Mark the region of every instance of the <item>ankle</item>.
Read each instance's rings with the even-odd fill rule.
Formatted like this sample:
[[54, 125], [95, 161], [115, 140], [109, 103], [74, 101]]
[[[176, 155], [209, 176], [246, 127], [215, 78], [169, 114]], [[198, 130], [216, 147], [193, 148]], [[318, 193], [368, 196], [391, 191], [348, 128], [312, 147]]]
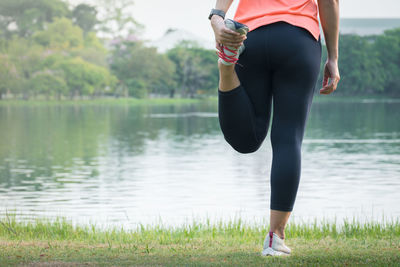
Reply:
[[235, 70], [235, 64], [228, 65], [222, 64], [221, 59], [219, 60], [218, 61], [218, 67], [221, 74], [232, 74]]
[[285, 239], [285, 236], [284, 229], [279, 229], [271, 230], [270, 228], [270, 232], [271, 231], [277, 235], [282, 239]]

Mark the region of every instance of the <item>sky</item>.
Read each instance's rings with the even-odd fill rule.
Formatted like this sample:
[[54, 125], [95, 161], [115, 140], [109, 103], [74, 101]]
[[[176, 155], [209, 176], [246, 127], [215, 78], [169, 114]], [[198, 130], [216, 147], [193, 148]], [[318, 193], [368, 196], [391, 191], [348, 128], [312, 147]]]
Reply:
[[[155, 40], [161, 37], [168, 28], [177, 28], [187, 30], [206, 40], [213, 40], [213, 34], [208, 17], [210, 10], [215, 6], [216, 0], [135, 0], [135, 4], [130, 12], [135, 19], [140, 23], [146, 26], [142, 38], [150, 40]], [[340, 12], [340, 17], [345, 18], [400, 18], [400, 0], [342, 0], [339, 2]], [[236, 9], [239, 0], [234, 0], [232, 5], [226, 17], [232, 18]], [[71, 4], [85, 3], [94, 4], [95, 0], [70, 0]]]

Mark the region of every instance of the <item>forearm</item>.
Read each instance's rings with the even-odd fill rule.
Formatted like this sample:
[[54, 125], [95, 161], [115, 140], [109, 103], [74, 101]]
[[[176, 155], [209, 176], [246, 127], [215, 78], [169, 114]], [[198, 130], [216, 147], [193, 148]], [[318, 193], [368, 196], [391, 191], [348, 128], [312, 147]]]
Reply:
[[231, 5], [233, 1], [234, 0], [217, 0], [216, 2], [215, 9], [218, 9], [224, 11], [226, 13]]
[[318, 0], [319, 14], [322, 28], [324, 33], [325, 41], [328, 53], [328, 58], [331, 60], [338, 60], [338, 51], [339, 29], [339, 0]]

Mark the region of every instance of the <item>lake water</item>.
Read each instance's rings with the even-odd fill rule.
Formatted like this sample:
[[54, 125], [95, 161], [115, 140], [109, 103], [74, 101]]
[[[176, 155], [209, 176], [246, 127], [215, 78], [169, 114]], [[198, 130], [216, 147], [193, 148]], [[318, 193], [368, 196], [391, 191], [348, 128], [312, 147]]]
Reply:
[[[189, 223], [194, 219], [228, 220], [240, 217], [249, 223], [269, 220], [271, 147], [268, 135], [261, 148], [253, 154], [241, 154], [233, 150], [224, 140], [218, 122], [216, 101], [197, 104], [154, 106], [95, 105], [59, 106], [0, 106], [0, 216], [16, 211], [20, 220], [29, 220], [35, 216], [42, 217], [64, 216], [76, 223], [94, 223], [98, 226], [121, 226], [133, 228], [140, 224], [161, 223], [168, 226]], [[341, 219], [354, 217], [378, 220], [400, 217], [400, 101], [376, 101], [370, 100], [355, 102], [313, 103], [303, 145], [302, 175], [291, 221], [322, 220], [336, 220], [340, 224]]]

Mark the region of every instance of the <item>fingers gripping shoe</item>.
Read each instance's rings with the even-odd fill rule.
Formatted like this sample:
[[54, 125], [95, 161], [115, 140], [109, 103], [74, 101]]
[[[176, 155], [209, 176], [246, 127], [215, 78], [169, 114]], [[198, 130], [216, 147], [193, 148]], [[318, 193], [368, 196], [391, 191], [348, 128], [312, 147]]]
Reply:
[[[216, 49], [220, 50], [217, 53], [219, 57], [219, 60], [222, 64], [227, 65], [237, 64], [238, 59], [240, 54], [242, 53], [246, 46], [242, 45], [238, 48], [227, 46], [221, 45]], [[226, 27], [241, 34], [241, 35], [245, 35], [248, 33], [249, 29], [247, 26], [231, 19], [226, 19], [224, 22]]]
[[291, 249], [284, 244], [284, 240], [279, 237], [279, 236], [271, 231], [270, 231], [266, 237], [264, 241], [263, 251], [261, 252], [262, 256], [286, 256], [290, 255], [291, 251]]

